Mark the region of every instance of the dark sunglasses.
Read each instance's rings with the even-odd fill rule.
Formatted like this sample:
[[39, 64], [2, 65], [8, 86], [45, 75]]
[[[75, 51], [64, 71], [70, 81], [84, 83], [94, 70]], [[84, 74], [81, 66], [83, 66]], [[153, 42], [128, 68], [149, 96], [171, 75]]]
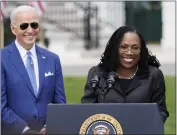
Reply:
[[23, 23], [19, 25], [15, 24], [15, 25], [19, 26], [21, 30], [24, 30], [28, 28], [30, 24], [31, 28], [36, 29], [40, 26], [39, 25], [37, 22], [33, 22], [31, 23]]

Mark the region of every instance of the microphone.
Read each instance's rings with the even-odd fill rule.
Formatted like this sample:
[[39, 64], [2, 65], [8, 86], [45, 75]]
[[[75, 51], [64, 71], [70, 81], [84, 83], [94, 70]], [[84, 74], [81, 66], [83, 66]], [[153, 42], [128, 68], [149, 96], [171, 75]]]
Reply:
[[117, 76], [116, 72], [110, 72], [108, 76], [108, 79], [106, 83], [108, 88], [108, 89], [112, 88], [112, 87], [115, 82], [115, 78], [117, 78]]
[[98, 75], [95, 75], [91, 81], [90, 82], [92, 88], [95, 89], [98, 87], [98, 82], [99, 84], [100, 79]]

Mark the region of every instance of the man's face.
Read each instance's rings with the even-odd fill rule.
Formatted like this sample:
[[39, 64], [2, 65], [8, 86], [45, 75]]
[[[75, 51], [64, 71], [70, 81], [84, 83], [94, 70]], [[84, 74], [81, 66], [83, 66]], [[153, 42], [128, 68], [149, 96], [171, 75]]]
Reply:
[[[39, 22], [37, 14], [33, 11], [28, 11], [30, 12], [23, 12], [17, 13], [17, 15], [15, 17], [15, 21], [11, 26], [12, 33], [16, 36], [16, 38], [20, 45], [22, 45], [24, 48], [28, 49], [32, 48], [32, 47], [35, 42], [35, 41], [38, 36], [39, 32], [39, 28], [36, 23], [38, 23]], [[26, 25], [28, 24], [28, 26], [29, 27], [24, 26]], [[30, 25], [32, 22], [32, 26]], [[23, 24], [26, 23], [27, 23], [27, 24]]]

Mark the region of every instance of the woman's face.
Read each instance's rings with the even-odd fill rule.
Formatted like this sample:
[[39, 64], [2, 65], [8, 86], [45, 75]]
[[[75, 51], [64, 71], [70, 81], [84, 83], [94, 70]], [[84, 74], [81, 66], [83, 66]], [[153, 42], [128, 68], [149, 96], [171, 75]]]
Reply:
[[140, 51], [141, 49], [139, 36], [136, 33], [132, 32], [128, 32], [124, 34], [123, 38], [120, 43], [118, 50], [118, 52], [120, 59], [120, 65], [124, 68], [133, 68], [138, 62], [140, 58]]

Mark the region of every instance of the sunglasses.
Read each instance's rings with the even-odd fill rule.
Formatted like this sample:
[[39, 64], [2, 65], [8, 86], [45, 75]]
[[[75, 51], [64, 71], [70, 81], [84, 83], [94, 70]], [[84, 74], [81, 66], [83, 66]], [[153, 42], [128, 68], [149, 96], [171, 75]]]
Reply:
[[30, 24], [31, 28], [36, 29], [40, 26], [39, 25], [37, 22], [33, 22], [31, 23], [23, 23], [19, 25], [15, 24], [15, 25], [19, 26], [21, 30], [24, 30], [28, 28]]

